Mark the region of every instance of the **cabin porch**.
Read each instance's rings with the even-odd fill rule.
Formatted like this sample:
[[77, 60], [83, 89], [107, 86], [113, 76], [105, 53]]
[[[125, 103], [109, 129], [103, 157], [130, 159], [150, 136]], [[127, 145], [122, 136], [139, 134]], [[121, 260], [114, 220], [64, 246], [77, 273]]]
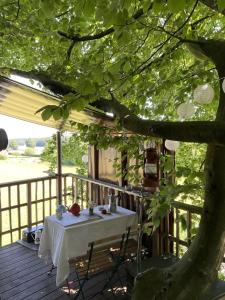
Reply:
[[[46, 274], [52, 265], [46, 265], [37, 255], [37, 251], [33, 251], [14, 242], [13, 244], [6, 246], [0, 248], [0, 262], [1, 266], [0, 271], [0, 300], [13, 299], [20, 300], [27, 299], [33, 300], [38, 299], [48, 300], [59, 299], [73, 299], [77, 291], [76, 286], [71, 290], [71, 294], [69, 296], [66, 284], [60, 287], [56, 287], [55, 280], [55, 269], [50, 276]], [[121, 282], [117, 281], [114, 281], [113, 285], [117, 291], [113, 296], [111, 291], [105, 291], [104, 294], [99, 294], [99, 292], [106, 281], [106, 277], [102, 274], [87, 282], [85, 289], [85, 297], [88, 299], [104, 300], [105, 299], [129, 299], [129, 297], [126, 293], [126, 286], [125, 277], [122, 277], [125, 285], [121, 286]], [[75, 278], [75, 274], [71, 272], [70, 278]], [[80, 296], [78, 299], [82, 299]]]
[[[51, 265], [46, 265], [37, 255], [37, 251], [31, 250], [15, 242], [23, 238], [23, 229], [43, 224], [45, 217], [55, 213], [55, 209], [57, 202], [57, 176], [47, 176], [45, 177], [0, 184], [0, 203], [5, 203], [0, 208], [0, 240], [1, 244], [0, 253], [0, 261], [1, 265], [0, 274], [0, 299], [49, 299], [68, 299], [73, 296], [68, 296], [66, 286], [57, 288], [55, 282], [55, 269], [49, 277], [47, 273]], [[193, 224], [192, 220], [199, 217], [201, 213], [201, 208], [183, 203], [173, 202], [173, 208], [164, 219], [159, 228], [150, 238], [144, 237], [143, 242], [148, 249], [151, 256], [170, 255], [181, 256], [185, 249], [191, 242]], [[81, 208], [85, 208], [90, 198], [98, 199], [98, 204], [101, 205], [107, 204], [107, 196], [112, 188], [119, 197], [119, 205], [139, 213], [142, 206], [143, 197], [149, 197], [148, 193], [144, 193], [139, 190], [128, 190], [123, 187], [103, 181], [73, 174], [62, 174], [62, 203], [69, 206], [75, 201], [79, 203]], [[86, 284], [85, 291], [91, 295], [87, 295], [87, 299], [112, 299], [112, 297], [119, 299], [130, 299], [130, 296], [126, 293], [127, 281], [126, 273], [122, 271], [123, 287], [120, 282], [115, 280], [114, 285], [118, 294], [114, 295], [109, 291], [102, 295], [98, 294], [93, 298], [103, 283], [106, 278], [101, 274]], [[182, 230], [182, 223], [185, 219], [187, 225], [186, 230]], [[73, 272], [70, 276], [74, 276]]]

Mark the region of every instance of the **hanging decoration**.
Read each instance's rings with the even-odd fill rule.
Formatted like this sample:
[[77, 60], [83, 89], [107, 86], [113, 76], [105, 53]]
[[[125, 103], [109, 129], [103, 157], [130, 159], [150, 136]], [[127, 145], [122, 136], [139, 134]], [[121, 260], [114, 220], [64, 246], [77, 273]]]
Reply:
[[197, 86], [197, 87], [194, 91], [194, 95], [193, 93], [194, 99], [195, 101], [201, 104], [208, 104], [213, 100], [214, 96], [214, 90], [210, 84], [206, 83], [207, 84]]
[[84, 154], [82, 157], [82, 162], [85, 164], [89, 163], [88, 162], [88, 155]]
[[222, 83], [222, 87], [224, 94], [225, 92], [225, 78]]
[[191, 117], [195, 112], [195, 108], [193, 104], [187, 101], [188, 102], [185, 102], [179, 105], [177, 109], [177, 113], [180, 118], [183, 119]]
[[172, 151], [176, 151], [179, 147], [180, 143], [177, 141], [170, 140], [166, 140], [165, 142], [165, 146], [168, 150]]
[[6, 131], [4, 129], [0, 128], [0, 151], [5, 150], [7, 148], [8, 144], [8, 139]]

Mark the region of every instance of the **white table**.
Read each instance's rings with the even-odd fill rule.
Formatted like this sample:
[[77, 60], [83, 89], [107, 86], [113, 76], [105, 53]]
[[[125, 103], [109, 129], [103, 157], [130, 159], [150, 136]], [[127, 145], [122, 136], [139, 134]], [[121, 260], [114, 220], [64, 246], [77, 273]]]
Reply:
[[88, 248], [88, 244], [92, 241], [119, 234], [126, 232], [127, 227], [137, 224], [137, 214], [134, 212], [124, 208], [120, 207], [117, 208], [117, 212], [110, 215], [104, 215], [95, 207], [94, 212], [97, 217], [89, 218], [88, 215], [88, 210], [82, 210], [79, 217], [74, 216], [70, 213], [63, 214], [63, 219], [60, 221], [56, 219], [55, 215], [46, 218], [44, 224], [44, 228], [41, 239], [38, 256], [42, 258], [47, 262], [52, 262], [57, 267], [56, 282], [57, 286], [63, 283], [65, 279], [69, 276], [69, 258], [76, 257], [86, 254]]

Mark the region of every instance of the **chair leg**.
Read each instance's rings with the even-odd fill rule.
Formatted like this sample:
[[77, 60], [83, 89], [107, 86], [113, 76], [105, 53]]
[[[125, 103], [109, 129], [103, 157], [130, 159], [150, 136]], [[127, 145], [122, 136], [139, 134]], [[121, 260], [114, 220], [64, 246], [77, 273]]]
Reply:
[[53, 265], [55, 264], [52, 264], [50, 269], [47, 273], [48, 276], [50, 276], [53, 270], [53, 269], [57, 268]]
[[111, 282], [114, 277], [114, 276], [118, 270], [118, 266], [115, 266], [115, 267], [112, 271], [107, 281], [103, 287], [102, 290], [101, 294], [102, 292], [103, 294], [103, 292], [107, 287], [111, 285]]
[[77, 277], [79, 285], [79, 290], [77, 294], [74, 298], [74, 299], [78, 299], [78, 298], [81, 292], [82, 298], [84, 300], [85, 300], [85, 297], [83, 291], [83, 287], [85, 283], [86, 279], [85, 277], [82, 283], [81, 281], [78, 274], [77, 273]]
[[66, 279], [66, 283], [68, 288], [68, 295], [70, 295], [70, 286], [69, 281], [70, 280]]

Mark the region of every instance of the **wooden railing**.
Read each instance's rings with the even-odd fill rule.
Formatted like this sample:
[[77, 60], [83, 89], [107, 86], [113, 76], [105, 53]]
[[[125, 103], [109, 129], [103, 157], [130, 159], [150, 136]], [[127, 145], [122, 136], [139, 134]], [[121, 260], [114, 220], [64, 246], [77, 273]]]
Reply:
[[[0, 246], [14, 242], [22, 238], [22, 231], [26, 228], [39, 225], [43, 223], [45, 217], [54, 213], [57, 205], [56, 182], [56, 176], [47, 176], [33, 179], [9, 182], [0, 184]], [[62, 176], [63, 190], [63, 200], [64, 204], [69, 204], [73, 202], [73, 177], [67, 173]]]
[[[152, 255], [159, 255], [172, 253], [181, 256], [189, 246], [197, 230], [203, 208], [197, 206], [175, 201], [173, 200], [171, 210], [165, 217], [156, 231], [153, 235], [149, 244], [150, 244]], [[142, 194], [140, 190], [136, 190], [129, 191], [125, 188], [109, 183], [73, 174], [75, 187], [75, 199], [82, 207], [86, 207], [87, 203], [90, 199], [94, 200], [97, 204], [108, 204], [108, 195], [110, 190], [114, 190], [115, 194], [119, 195], [119, 205], [135, 211], [138, 210], [139, 200], [142, 197], [151, 197], [151, 195], [147, 193]]]
[[[22, 232], [25, 228], [35, 226], [43, 223], [45, 217], [55, 213], [57, 202], [56, 176], [48, 176], [43, 177], [0, 184], [0, 246], [14, 242], [22, 237]], [[178, 256], [182, 255], [191, 242], [198, 224], [202, 209], [199, 207], [174, 201], [171, 210], [163, 220], [158, 229], [147, 242], [151, 247], [153, 255], [159, 255], [169, 253], [174, 253]], [[138, 211], [140, 201], [141, 197], [150, 195], [139, 190], [133, 190], [131, 191], [119, 186], [99, 180], [73, 174], [63, 174], [62, 178], [63, 196], [63, 204], [69, 205], [76, 201], [80, 204], [81, 208], [86, 208], [89, 201], [95, 201], [98, 205], [108, 204], [108, 195], [113, 189], [119, 200], [119, 205], [132, 210]]]

